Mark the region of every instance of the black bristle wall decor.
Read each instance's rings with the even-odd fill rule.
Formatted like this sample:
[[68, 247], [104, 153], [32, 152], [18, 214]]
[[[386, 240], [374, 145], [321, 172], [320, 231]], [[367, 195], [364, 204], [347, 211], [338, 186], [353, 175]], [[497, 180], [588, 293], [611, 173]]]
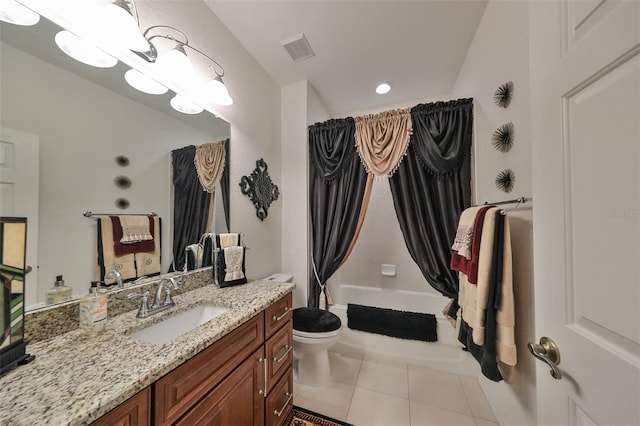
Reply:
[[132, 184], [132, 183], [131, 179], [125, 176], [117, 176], [114, 180], [115, 183], [117, 187], [124, 189], [130, 188]]
[[119, 155], [115, 157], [116, 164], [122, 167], [125, 167], [129, 165], [131, 163], [130, 162], [129, 158], [123, 155]]
[[115, 202], [116, 207], [117, 207], [120, 209], [126, 209], [129, 207], [130, 203], [127, 199], [123, 198], [118, 198]]
[[499, 86], [494, 95], [494, 101], [499, 107], [506, 108], [508, 107], [511, 101], [513, 95], [514, 87], [513, 82], [509, 81]]
[[513, 123], [509, 122], [509, 123], [504, 124], [494, 131], [492, 138], [492, 146], [499, 151], [504, 152], [504, 153], [509, 152], [513, 145], [514, 141], [514, 134], [515, 132]]
[[515, 173], [510, 169], [505, 169], [498, 174], [495, 180], [496, 187], [502, 191], [507, 193], [511, 192], [515, 185]]

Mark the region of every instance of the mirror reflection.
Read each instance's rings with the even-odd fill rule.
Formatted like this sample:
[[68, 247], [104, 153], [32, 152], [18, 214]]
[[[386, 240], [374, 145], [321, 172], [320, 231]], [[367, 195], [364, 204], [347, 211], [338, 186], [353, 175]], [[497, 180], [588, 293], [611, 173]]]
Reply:
[[[97, 274], [97, 221], [83, 216], [85, 211], [113, 214], [156, 214], [161, 219], [160, 236], [162, 244], [160, 252], [162, 273], [169, 271], [173, 257], [173, 193], [171, 151], [191, 145], [195, 146], [229, 139], [229, 124], [207, 112], [189, 116], [178, 113], [168, 105], [173, 93], [157, 96], [143, 94], [129, 87], [122, 77], [128, 68], [121, 64], [109, 69], [97, 69], [77, 62], [60, 52], [52, 40], [60, 28], [43, 17], [36, 26], [22, 27], [0, 23], [0, 115], [3, 188], [0, 192], [0, 214], [27, 216], [30, 226], [27, 245], [27, 264], [32, 267], [25, 296], [27, 306], [45, 301], [46, 291], [54, 286], [58, 276], [62, 275], [65, 285], [72, 288], [75, 297], [86, 293]], [[214, 232], [226, 231], [221, 191], [215, 190]], [[123, 176], [128, 179], [128, 185], [117, 185], [117, 179]], [[126, 156], [128, 165], [117, 160]], [[5, 184], [7, 175], [13, 180]]]

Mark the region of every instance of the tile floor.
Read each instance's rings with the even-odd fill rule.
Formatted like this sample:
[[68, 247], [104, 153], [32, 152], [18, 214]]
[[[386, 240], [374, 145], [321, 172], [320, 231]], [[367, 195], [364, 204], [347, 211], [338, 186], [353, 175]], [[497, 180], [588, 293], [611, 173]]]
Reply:
[[304, 386], [294, 385], [294, 404], [301, 407], [344, 421], [355, 426], [403, 426], [433, 425], [442, 426], [452, 425], [459, 426], [498, 426], [497, 421], [478, 382], [475, 377], [457, 375], [382, 359], [359, 359], [330, 352], [330, 359], [334, 381], [332, 385], [323, 389], [316, 389]]

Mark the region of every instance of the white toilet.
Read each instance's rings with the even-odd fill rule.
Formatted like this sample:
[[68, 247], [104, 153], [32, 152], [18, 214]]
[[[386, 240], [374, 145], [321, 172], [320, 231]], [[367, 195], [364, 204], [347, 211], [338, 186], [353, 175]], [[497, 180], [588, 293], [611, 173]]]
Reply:
[[[298, 384], [314, 387], [324, 387], [330, 385], [332, 381], [328, 353], [328, 349], [339, 340], [341, 329], [341, 321], [339, 317], [331, 312], [316, 308], [303, 307], [293, 309], [293, 345], [294, 367], [294, 381]], [[292, 274], [278, 273], [265, 278], [265, 280], [277, 282], [293, 282]]]
[[293, 310], [293, 334], [294, 362], [298, 362], [294, 379], [297, 384], [315, 387], [324, 387], [332, 384], [332, 379], [328, 354], [328, 349], [339, 340], [341, 329], [341, 322], [338, 316], [328, 311], [316, 308], [302, 307]]

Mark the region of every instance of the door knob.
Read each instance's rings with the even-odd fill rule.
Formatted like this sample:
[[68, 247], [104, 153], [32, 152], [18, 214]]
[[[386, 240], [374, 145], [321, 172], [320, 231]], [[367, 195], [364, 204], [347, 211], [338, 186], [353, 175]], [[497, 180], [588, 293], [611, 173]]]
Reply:
[[528, 342], [528, 348], [532, 355], [538, 359], [546, 363], [551, 368], [550, 373], [554, 379], [561, 379], [562, 377], [561, 373], [557, 366], [560, 364], [560, 352], [554, 341], [546, 337], [541, 337], [539, 345], [532, 342]]

